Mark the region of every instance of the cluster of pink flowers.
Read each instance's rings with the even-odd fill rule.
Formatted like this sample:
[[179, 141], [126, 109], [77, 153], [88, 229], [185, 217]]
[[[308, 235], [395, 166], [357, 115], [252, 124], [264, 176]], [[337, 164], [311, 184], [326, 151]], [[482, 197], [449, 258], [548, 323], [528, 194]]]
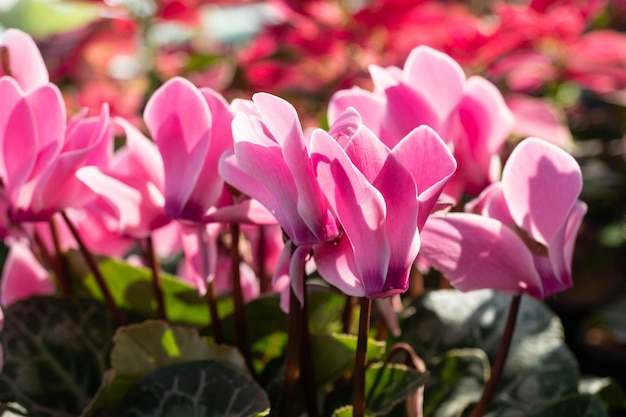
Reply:
[[[258, 276], [275, 270], [273, 291], [293, 287], [296, 294], [302, 295], [305, 263], [312, 261], [323, 279], [347, 295], [381, 298], [407, 291], [409, 274], [419, 252], [462, 290], [489, 288], [544, 297], [570, 287], [572, 249], [586, 206], [577, 199], [582, 187], [580, 167], [564, 150], [539, 139], [525, 139], [513, 152], [500, 176], [500, 153], [512, 128], [513, 118], [497, 88], [481, 77], [466, 78], [459, 64], [446, 55], [427, 47], [414, 48], [403, 68], [371, 66], [374, 92], [357, 88], [335, 92], [329, 104], [329, 129], [303, 129], [295, 108], [285, 100], [267, 93], [256, 93], [251, 100], [238, 99], [229, 104], [220, 94], [175, 76], [152, 94], [142, 116], [150, 138], [128, 120], [110, 117], [106, 105], [97, 117], [85, 117], [83, 113], [69, 118], [58, 88], [50, 82], [38, 50], [28, 35], [11, 29], [2, 36], [3, 60], [0, 81], [0, 193], [2, 238], [12, 248], [3, 271], [1, 300], [3, 307], [22, 297], [55, 290], [34, 255], [76, 245], [63, 229], [53, 239], [45, 222], [57, 225], [61, 212], [74, 222], [93, 252], [123, 257], [135, 240], [153, 236], [161, 257], [184, 251], [182, 274], [204, 292], [208, 280], [218, 280], [226, 262], [220, 254], [219, 236], [226, 223], [240, 223], [251, 244], [264, 246], [264, 256], [245, 256], [241, 268], [249, 298], [259, 294]], [[468, 193], [480, 196], [466, 206], [469, 213], [442, 214]], [[114, 133], [126, 137], [123, 145], [114, 150]], [[288, 239], [283, 245], [281, 229]]]

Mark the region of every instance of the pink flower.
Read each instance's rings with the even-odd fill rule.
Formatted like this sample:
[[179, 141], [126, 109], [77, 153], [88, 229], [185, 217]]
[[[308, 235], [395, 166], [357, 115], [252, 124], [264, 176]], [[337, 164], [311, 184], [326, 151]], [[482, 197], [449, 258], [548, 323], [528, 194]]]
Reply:
[[148, 102], [144, 114], [144, 120], [157, 146], [163, 160], [164, 178], [165, 214], [170, 218], [187, 220], [200, 223], [204, 222], [204, 218], [220, 196], [224, 183], [218, 173], [218, 161], [224, 152], [232, 148], [231, 122], [233, 117], [228, 105], [223, 98], [210, 89], [198, 89], [187, 80], [178, 77], [168, 81], [154, 93]]
[[420, 248], [419, 233], [444, 186], [457, 165], [445, 144], [432, 129], [425, 126], [414, 129], [390, 149], [362, 124], [358, 112], [348, 108], [331, 127], [328, 133], [318, 129], [313, 132], [311, 140], [311, 157], [322, 189], [341, 225], [343, 232], [337, 240], [314, 246], [315, 259], [320, 275], [349, 295], [380, 298], [404, 292], [408, 287], [408, 274]]
[[512, 294], [527, 293], [540, 298], [544, 298], [568, 288], [572, 285], [571, 264], [576, 235], [586, 210], [586, 204], [577, 199], [582, 188], [581, 170], [576, 161], [563, 150], [540, 139], [530, 138], [521, 142], [513, 151], [503, 171], [501, 182], [495, 183], [485, 190], [478, 199], [471, 202], [466, 208], [476, 213], [451, 213], [444, 217], [431, 218], [422, 232], [422, 255], [435, 267], [444, 273], [459, 290], [466, 291], [489, 288]]
[[6, 307], [20, 300], [25, 299], [34, 295], [50, 295], [54, 293], [54, 287], [45, 268], [40, 264], [31, 251], [27, 244], [17, 241], [10, 244], [10, 249], [2, 271], [0, 294], [0, 305]]
[[458, 163], [458, 168], [444, 193], [455, 199], [459, 198], [464, 190], [476, 195], [486, 186], [497, 179], [499, 168], [499, 154], [512, 127], [514, 120], [497, 88], [482, 77], [474, 76], [466, 80], [462, 69], [451, 57], [427, 47], [419, 46], [411, 52], [403, 68], [370, 66], [370, 73], [375, 86], [375, 92], [369, 92], [356, 87], [350, 90], [343, 90], [334, 94], [329, 105], [329, 120], [332, 124], [347, 107], [353, 107], [363, 116], [363, 123], [379, 136], [386, 145], [392, 147], [417, 126], [426, 125], [435, 130], [450, 146]]
[[220, 163], [220, 173], [225, 181], [244, 193], [262, 203], [276, 218], [291, 241], [297, 246], [305, 246], [334, 239], [339, 233], [337, 222], [316, 179], [314, 170], [308, 152], [308, 146], [295, 110], [289, 103], [277, 97], [263, 93], [257, 93], [253, 98], [257, 114], [238, 113], [233, 122], [234, 152], [227, 152]]
[[0, 39], [0, 76], [12, 76], [26, 93], [48, 84], [49, 80], [48, 72], [38, 47], [29, 35], [17, 29], [8, 29], [2, 35]]
[[117, 220], [117, 228], [119, 233], [137, 238], [145, 238], [154, 230], [169, 223], [170, 219], [165, 216], [164, 211], [165, 200], [163, 194], [163, 165], [158, 151], [154, 143], [144, 136], [138, 129], [121, 119], [117, 119], [117, 123], [124, 129], [126, 136], [126, 144], [116, 152], [110, 165], [102, 167], [91, 166], [82, 168], [76, 174], [78, 178], [102, 199], [101, 207], [113, 218]]
[[0, 86], [0, 143], [3, 152], [0, 156], [0, 175], [9, 201], [12, 221], [35, 221], [48, 220], [53, 213], [61, 209], [84, 205], [93, 197], [75, 177], [76, 170], [82, 166], [107, 164], [112, 150], [112, 136], [107, 106], [103, 107], [100, 117], [89, 118], [77, 117], [66, 124], [66, 112], [59, 90], [53, 84], [47, 84], [25, 93], [13, 78], [1, 76]]

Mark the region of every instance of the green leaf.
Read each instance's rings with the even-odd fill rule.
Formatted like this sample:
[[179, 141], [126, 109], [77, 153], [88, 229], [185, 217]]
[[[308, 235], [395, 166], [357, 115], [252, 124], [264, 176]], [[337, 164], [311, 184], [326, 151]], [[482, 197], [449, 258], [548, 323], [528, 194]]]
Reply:
[[588, 417], [608, 417], [600, 401], [595, 395], [585, 394], [574, 394], [558, 400], [528, 414], [528, 417], [544, 417], [565, 416]]
[[121, 403], [117, 417], [133, 416], [158, 417], [164, 416], [195, 417], [229, 416], [236, 417], [249, 417], [268, 414], [269, 402], [263, 390], [246, 373], [216, 361], [201, 361], [171, 365], [157, 370], [142, 380], [132, 389]]
[[[365, 381], [366, 415], [375, 416], [382, 416], [397, 415], [391, 411], [399, 404], [403, 410], [407, 408], [400, 404], [416, 393], [418, 389], [424, 385], [428, 378], [428, 373], [422, 373], [399, 364], [383, 364], [379, 362], [371, 365], [366, 369]], [[350, 383], [332, 391], [327, 397], [324, 405], [325, 415], [352, 415], [352, 384]]]
[[[335, 411], [332, 415], [332, 417], [352, 417], [353, 415], [353, 407], [352, 405], [348, 405], [340, 408], [336, 410]], [[364, 417], [372, 417], [373, 415], [368, 413], [366, 410]]]
[[385, 416], [389, 414], [395, 405], [405, 400], [425, 384], [428, 378], [428, 373], [422, 373], [415, 370], [399, 364], [391, 364], [385, 365], [378, 363], [367, 368], [366, 375], [366, 408], [370, 414], [380, 416]]
[[0, 335], [0, 341], [4, 355], [4, 364], [0, 378], [0, 402], [16, 401], [36, 416], [70, 416], [79, 414], [88, 403], [100, 384], [103, 375], [108, 366], [107, 359], [111, 344], [113, 324], [104, 306], [95, 300], [72, 298], [34, 297], [13, 304], [4, 310], [4, 328]]
[[424, 399], [424, 415], [429, 416], [444, 417], [454, 415], [461, 415], [463, 411], [480, 398], [484, 383], [488, 377], [489, 367], [488, 357], [481, 349], [454, 349], [432, 360], [429, 368], [431, 375], [426, 387], [427, 394]]
[[110, 415], [114, 411], [121, 400], [139, 380], [157, 370], [174, 364], [192, 362], [203, 360], [216, 360], [246, 372], [245, 363], [242, 357], [235, 348], [210, 344], [194, 330], [171, 326], [164, 322], [158, 321], [151, 321], [118, 329], [114, 337], [115, 344], [111, 353], [111, 363], [112, 369], [105, 375], [100, 388], [89, 407], [83, 415], [88, 416]]
[[[99, 263], [100, 270], [108, 286], [117, 305], [136, 316], [137, 321], [153, 318], [157, 318], [157, 304], [153, 291], [151, 271], [147, 268], [135, 267], [116, 259], [106, 259]], [[211, 322], [208, 309], [205, 299], [200, 296], [195, 288], [183, 282], [179, 278], [162, 272], [161, 276], [167, 315], [171, 322], [199, 327], [206, 326]], [[69, 251], [66, 256], [75, 274], [82, 277], [77, 284], [79, 290], [94, 298], [102, 300], [103, 296], [93, 275], [87, 272], [83, 265], [82, 255], [77, 252]], [[228, 299], [219, 302], [220, 315], [224, 315], [232, 311], [232, 302]]]
[[[493, 402], [495, 408], [499, 402], [505, 403], [509, 410], [516, 410], [524, 414], [542, 404], [550, 402], [569, 394], [577, 392], [578, 367], [575, 359], [563, 341], [563, 331], [559, 319], [541, 302], [525, 295], [521, 303], [512, 344], [500, 385]], [[450, 350], [464, 348], [477, 348], [486, 352], [492, 362], [495, 355], [508, 312], [511, 297], [491, 291], [478, 291], [464, 294], [453, 290], [442, 290], [429, 293], [412, 305], [416, 312], [404, 322], [402, 340], [412, 345], [418, 354], [426, 361], [429, 368], [434, 358]], [[466, 395], [459, 391], [458, 395]]]
[[607, 409], [611, 409], [626, 410], [626, 395], [622, 387], [615, 381], [610, 378], [600, 378], [596, 377], [582, 379], [579, 383], [579, 392], [582, 394], [595, 394]]
[[[314, 370], [317, 386], [320, 387], [333, 382], [343, 375], [346, 371], [353, 371], [355, 358], [357, 342], [357, 337], [352, 335], [342, 334], [329, 334], [324, 333], [311, 335], [311, 350], [314, 361]], [[381, 359], [386, 347], [386, 343], [372, 339], [368, 339], [367, 352], [368, 362], [372, 362]]]

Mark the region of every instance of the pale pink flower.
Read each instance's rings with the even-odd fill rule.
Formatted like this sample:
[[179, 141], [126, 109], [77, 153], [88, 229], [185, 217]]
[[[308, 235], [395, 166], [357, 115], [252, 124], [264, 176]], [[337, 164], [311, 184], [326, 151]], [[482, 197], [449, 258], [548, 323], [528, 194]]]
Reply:
[[586, 210], [586, 204], [578, 199], [582, 186], [582, 177], [580, 168], [575, 160], [563, 150], [541, 139], [530, 138], [523, 141], [515, 148], [503, 170], [502, 181], [491, 185], [480, 196], [466, 207], [471, 213], [451, 213], [444, 217], [432, 217], [422, 231], [422, 254], [430, 264], [444, 273], [455, 287], [463, 291], [491, 288], [510, 294], [528, 293], [536, 297], [544, 298], [568, 288], [572, 285], [571, 265], [576, 235]]
[[428, 47], [421, 46], [412, 50], [403, 68], [370, 66], [370, 73], [375, 86], [374, 93], [356, 87], [335, 93], [329, 104], [329, 120], [331, 125], [347, 107], [353, 107], [361, 114], [363, 121], [387, 146], [392, 147], [417, 126], [426, 125], [435, 130], [451, 148], [458, 163], [458, 168], [444, 193], [456, 200], [465, 192], [477, 194], [490, 183], [496, 181], [500, 168], [499, 154], [512, 128], [514, 120], [501, 95], [494, 85], [482, 77], [474, 76], [467, 79], [461, 67], [449, 56]]

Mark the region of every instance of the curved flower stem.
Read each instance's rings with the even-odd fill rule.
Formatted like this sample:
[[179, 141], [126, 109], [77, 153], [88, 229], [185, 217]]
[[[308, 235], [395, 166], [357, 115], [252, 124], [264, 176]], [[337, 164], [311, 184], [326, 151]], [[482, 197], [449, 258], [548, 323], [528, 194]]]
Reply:
[[[422, 373], [427, 371], [424, 361], [420, 358], [409, 344], [401, 342], [398, 342], [392, 346], [385, 361], [385, 365], [386, 365], [392, 362], [395, 356], [402, 352], [406, 354], [405, 364], [410, 367]], [[423, 407], [424, 387], [423, 385], [418, 388], [416, 392], [407, 398], [407, 412], [410, 417], [423, 417]]]
[[58, 262], [59, 258], [54, 256], [50, 253], [37, 230], [34, 230], [33, 235], [33, 240], [39, 250], [36, 252], [31, 244], [31, 249], [37, 258], [44, 261], [52, 271], [54, 275], [62, 295], [67, 296], [72, 295], [73, 290], [67, 276], [62, 271]]
[[500, 380], [508, 354], [510, 347], [515, 326], [521, 299], [521, 295], [517, 295], [512, 298], [504, 330], [491, 372], [490, 378], [483, 390], [480, 400], [474, 408], [470, 417], [482, 417], [490, 404]]
[[93, 256], [85, 244], [77, 230], [65, 212], [61, 210], [61, 214], [70, 231], [78, 244], [81, 251], [88, 265], [92, 272], [103, 295], [106, 304], [113, 316], [114, 321], [117, 326], [123, 326], [126, 322], [124, 315], [115, 302], [104, 278]]
[[290, 300], [288, 320], [288, 334], [284, 382], [278, 412], [278, 417], [290, 417], [293, 413], [294, 399], [296, 395], [297, 384], [300, 376], [300, 344], [302, 339], [300, 326], [302, 325], [301, 318], [301, 308], [300, 303], [292, 287], [290, 285]]
[[364, 417], [365, 413], [366, 400], [365, 395], [365, 374], [367, 363], [367, 344], [370, 325], [371, 306], [372, 300], [364, 297], [361, 300], [361, 307], [359, 323], [359, 330], [357, 342], [357, 347], [353, 377], [353, 417]]
[[231, 238], [230, 257], [234, 307], [234, 313], [237, 336], [237, 344], [239, 349], [245, 360], [247, 366], [251, 374], [254, 375], [254, 369], [252, 364], [249, 340], [248, 339], [248, 329], [246, 317], [240, 273], [240, 259], [239, 246], [240, 230], [239, 225], [235, 223], [231, 223], [229, 227]]
[[70, 281], [70, 279], [67, 268], [66, 259], [63, 257], [60, 239], [57, 225], [53, 217], [49, 221], [50, 232], [52, 237], [55, 250], [55, 255], [52, 259], [52, 263], [51, 267], [57, 277], [59, 284], [64, 295], [72, 295], [74, 291]]
[[146, 239], [146, 257], [150, 268], [152, 272], [152, 282], [154, 294], [157, 304], [157, 317], [162, 320], [168, 321], [166, 312], [165, 303], [159, 264], [158, 263], [154, 247], [152, 236], [148, 236]]

